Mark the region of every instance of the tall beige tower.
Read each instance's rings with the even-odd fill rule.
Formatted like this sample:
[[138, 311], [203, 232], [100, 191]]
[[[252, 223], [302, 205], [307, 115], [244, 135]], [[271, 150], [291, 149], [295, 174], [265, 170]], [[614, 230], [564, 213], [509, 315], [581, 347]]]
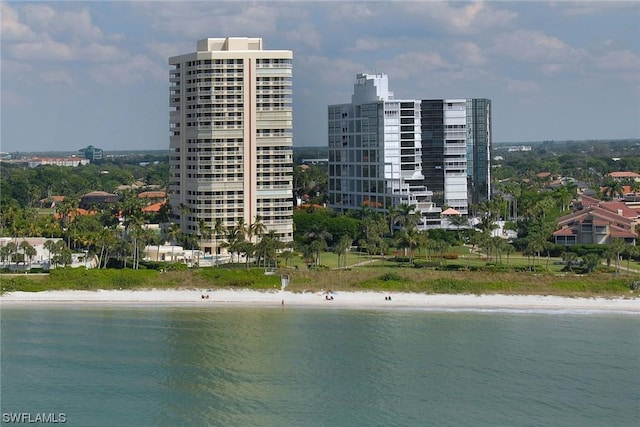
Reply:
[[[232, 229], [241, 222], [251, 226], [257, 219], [265, 226], [267, 232], [273, 230], [282, 242], [293, 240], [292, 134], [292, 52], [285, 50], [263, 50], [262, 38], [229, 37], [225, 38], [211, 38], [198, 41], [196, 52], [169, 58], [170, 74], [170, 205], [182, 232], [199, 235], [202, 224], [213, 229], [218, 218], [227, 229]], [[204, 252], [221, 253], [220, 241], [201, 239]]]

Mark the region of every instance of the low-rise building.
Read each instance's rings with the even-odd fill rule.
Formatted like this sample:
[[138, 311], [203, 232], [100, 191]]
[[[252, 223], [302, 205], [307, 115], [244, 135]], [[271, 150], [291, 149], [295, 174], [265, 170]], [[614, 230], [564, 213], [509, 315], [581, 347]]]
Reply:
[[66, 167], [76, 167], [81, 165], [85, 165], [89, 164], [89, 160], [83, 158], [77, 157], [49, 157], [45, 158], [33, 158], [29, 160], [27, 164], [29, 168], [35, 168], [42, 165], [52, 165]]
[[619, 238], [630, 244], [635, 245], [638, 236], [635, 230], [638, 219], [638, 212], [628, 207], [623, 202], [604, 202], [584, 195], [574, 202], [574, 212], [557, 219], [557, 229], [553, 234], [555, 244], [565, 245], [588, 244], [610, 244], [613, 239]]

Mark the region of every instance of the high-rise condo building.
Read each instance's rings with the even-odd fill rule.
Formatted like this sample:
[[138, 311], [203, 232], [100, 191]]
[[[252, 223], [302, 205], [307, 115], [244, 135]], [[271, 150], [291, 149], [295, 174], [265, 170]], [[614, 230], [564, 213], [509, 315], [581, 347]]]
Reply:
[[412, 205], [423, 214], [423, 228], [439, 218], [440, 209], [431, 202], [431, 192], [426, 188], [422, 168], [421, 119], [420, 101], [395, 99], [392, 92], [388, 91], [388, 77], [383, 74], [357, 74], [351, 104], [332, 105], [328, 107], [329, 172], [328, 194], [330, 207], [338, 211], [356, 210], [366, 206], [378, 211], [385, 211], [402, 203]]
[[[218, 218], [228, 230], [242, 223], [249, 226], [259, 220], [267, 231], [274, 231], [282, 243], [293, 239], [292, 152], [292, 52], [287, 50], [264, 50], [261, 38], [228, 37], [203, 39], [197, 42], [197, 51], [169, 58], [170, 72], [170, 175], [169, 198], [173, 213], [183, 232], [199, 235], [202, 224], [212, 231]], [[203, 240], [203, 251], [220, 253], [220, 248], [215, 239]]]
[[491, 129], [491, 101], [487, 99], [437, 99], [421, 101], [422, 153], [422, 167], [427, 187], [433, 192], [433, 200], [436, 204], [453, 208], [463, 214], [468, 213], [470, 203], [478, 204], [491, 198], [490, 179]]
[[328, 109], [329, 168], [329, 206], [339, 212], [368, 206], [383, 212], [403, 202], [413, 206], [423, 214], [421, 229], [440, 226], [440, 213], [443, 206], [454, 208], [462, 214], [468, 214], [470, 203], [478, 203], [490, 198], [491, 102], [487, 99], [415, 100], [396, 100], [388, 88], [387, 75], [357, 74], [351, 104], [331, 105]]

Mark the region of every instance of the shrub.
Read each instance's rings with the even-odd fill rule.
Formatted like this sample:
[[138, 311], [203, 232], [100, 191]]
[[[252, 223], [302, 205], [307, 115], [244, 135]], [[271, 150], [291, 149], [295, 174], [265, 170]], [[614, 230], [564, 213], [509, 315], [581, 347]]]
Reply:
[[382, 275], [378, 277], [378, 279], [385, 282], [393, 281], [400, 282], [408, 280], [398, 274], [393, 272], [389, 272]]

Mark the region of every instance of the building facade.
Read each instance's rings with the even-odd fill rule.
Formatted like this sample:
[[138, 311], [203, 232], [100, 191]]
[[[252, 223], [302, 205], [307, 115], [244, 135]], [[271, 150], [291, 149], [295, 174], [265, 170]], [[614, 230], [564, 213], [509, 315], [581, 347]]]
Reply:
[[78, 154], [82, 157], [88, 160], [92, 163], [98, 162], [103, 160], [103, 150], [90, 145], [85, 148], [79, 149]]
[[383, 212], [402, 203], [413, 205], [423, 213], [423, 227], [439, 217], [440, 210], [431, 201], [431, 193], [425, 186], [425, 181], [422, 171], [421, 120], [420, 100], [396, 100], [388, 88], [388, 77], [383, 74], [357, 74], [351, 104], [330, 105], [328, 109], [329, 169], [328, 195], [330, 208], [341, 212], [360, 209], [364, 206]]
[[[292, 52], [285, 50], [263, 50], [262, 38], [211, 38], [198, 41], [196, 52], [169, 58], [170, 69], [170, 172], [169, 201], [176, 219], [184, 233], [199, 234], [201, 222], [213, 229], [218, 218], [228, 230], [242, 222], [248, 226], [259, 220], [268, 231], [274, 231], [282, 242], [292, 241], [293, 235], [293, 214], [292, 103]], [[204, 251], [220, 253], [220, 248], [212, 238], [202, 244]]]
[[384, 211], [403, 202], [412, 205], [423, 214], [422, 228], [439, 226], [442, 206], [450, 207], [464, 215], [468, 214], [470, 204], [490, 199], [491, 102], [487, 99], [396, 100], [388, 88], [388, 77], [383, 74], [357, 74], [351, 104], [332, 105], [328, 107], [329, 177], [328, 190], [329, 206], [340, 212], [367, 206]]
[[440, 206], [445, 205], [453, 208], [465, 216], [469, 211], [469, 203], [477, 204], [490, 199], [491, 193], [490, 157], [491, 153], [491, 101], [487, 99], [438, 99], [421, 101], [422, 123], [422, 166], [426, 182], [433, 195], [433, 201]]
[[65, 157], [61, 158], [58, 157], [54, 158], [34, 158], [30, 159], [27, 163], [29, 168], [35, 168], [39, 166], [46, 165], [52, 165], [64, 167], [74, 167], [83, 166], [89, 164], [89, 160], [83, 158], [75, 157]]

